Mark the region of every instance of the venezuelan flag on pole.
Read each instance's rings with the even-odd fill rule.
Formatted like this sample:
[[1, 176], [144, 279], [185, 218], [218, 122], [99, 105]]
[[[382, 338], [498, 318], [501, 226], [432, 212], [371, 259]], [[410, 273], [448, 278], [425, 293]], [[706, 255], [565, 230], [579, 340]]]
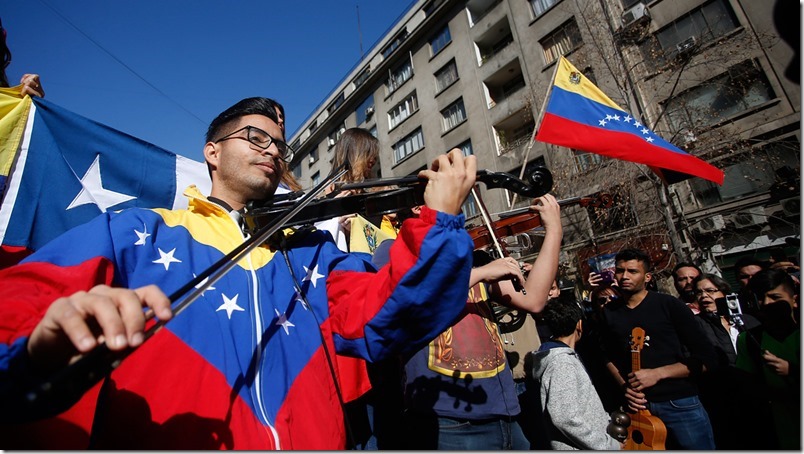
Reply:
[[552, 89], [535, 140], [628, 161], [699, 177], [723, 185], [725, 172], [667, 142], [619, 107], [567, 60], [561, 56], [558, 64]]

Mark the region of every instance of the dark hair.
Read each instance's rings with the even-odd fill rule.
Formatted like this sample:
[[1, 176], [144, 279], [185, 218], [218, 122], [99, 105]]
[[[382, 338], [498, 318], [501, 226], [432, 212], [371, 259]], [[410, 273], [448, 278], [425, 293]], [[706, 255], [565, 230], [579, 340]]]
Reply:
[[639, 249], [627, 248], [629, 249], [624, 249], [617, 253], [615, 257], [615, 263], [622, 261], [626, 261], [635, 260], [643, 262], [646, 272], [651, 271], [652, 267], [650, 256], [645, 252]]
[[7, 46], [6, 41], [5, 30], [2, 25], [2, 21], [0, 19], [0, 87], [9, 87], [9, 85], [5, 71], [11, 62], [12, 58], [10, 50]]
[[754, 257], [750, 256], [744, 256], [737, 260], [734, 265], [734, 274], [736, 279], [740, 279], [740, 270], [748, 266], [754, 265], [764, 269], [766, 267], [765, 263]]
[[721, 277], [717, 275], [711, 274], [701, 274], [692, 281], [693, 287], [696, 287], [699, 282], [704, 280], [708, 280], [721, 292], [726, 295], [731, 293], [731, 288], [727, 281], [726, 281]]
[[554, 338], [568, 336], [574, 331], [578, 321], [583, 318], [583, 309], [576, 301], [571, 299], [566, 300], [554, 299], [548, 302], [544, 309], [542, 314], [544, 322], [549, 328]]
[[781, 285], [786, 291], [792, 295], [798, 295], [798, 287], [793, 279], [788, 273], [783, 270], [777, 269], [765, 269], [753, 275], [748, 283], [748, 287], [753, 294], [758, 298], [762, 298], [767, 292]]
[[[262, 115], [278, 123], [278, 119], [276, 109], [283, 110], [280, 104], [270, 98], [253, 97], [241, 100], [218, 115], [210, 124], [206, 134], [206, 142], [212, 142], [221, 135], [221, 131], [225, 129], [234, 122], [246, 115]], [[224, 131], [227, 133], [232, 131]]]
[[689, 267], [694, 268], [698, 273], [700, 275], [702, 274], [702, 270], [696, 265], [694, 263], [688, 262], [680, 262], [674, 267], [672, 271], [672, 275], [675, 277], [676, 272], [680, 269], [682, 268]]

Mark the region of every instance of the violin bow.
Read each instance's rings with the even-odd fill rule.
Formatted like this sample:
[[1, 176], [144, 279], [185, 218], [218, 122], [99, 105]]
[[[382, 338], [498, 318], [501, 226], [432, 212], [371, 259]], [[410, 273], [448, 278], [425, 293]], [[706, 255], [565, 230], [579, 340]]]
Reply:
[[[67, 409], [79, 397], [120, 365], [122, 361], [139, 347], [116, 351], [110, 350], [104, 341], [95, 348], [53, 375], [46, 381], [25, 393], [14, 406], [23, 414], [39, 415], [56, 410], [56, 414]], [[247, 255], [265, 242], [285, 226], [288, 221], [307, 205], [330, 184], [348, 171], [347, 166], [341, 166], [310, 191], [296, 201], [290, 209], [264, 226], [252, 236], [180, 288], [169, 295], [169, 300], [174, 303], [185, 294], [190, 293], [173, 307], [173, 316], [177, 316], [188, 307]], [[144, 343], [159, 331], [168, 322], [159, 320], [144, 332]], [[154, 311], [147, 309], [146, 318], [151, 320]]]

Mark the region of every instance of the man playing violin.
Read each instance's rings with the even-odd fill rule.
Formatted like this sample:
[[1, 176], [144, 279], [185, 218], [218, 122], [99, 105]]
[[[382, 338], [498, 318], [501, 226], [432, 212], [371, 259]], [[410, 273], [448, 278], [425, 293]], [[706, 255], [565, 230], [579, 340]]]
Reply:
[[[465, 230], [461, 206], [475, 180], [476, 162], [456, 149], [439, 157], [419, 176], [427, 180], [421, 217], [403, 224], [391, 262], [377, 272], [362, 257], [341, 252], [324, 232], [291, 236], [292, 247], [280, 253], [263, 244], [250, 253], [181, 313], [173, 316], [169, 295], [244, 241], [240, 211], [249, 201], [272, 196], [292, 155], [279, 123], [274, 100], [248, 97], [221, 113], [209, 126], [203, 153], [212, 177], [212, 191], [207, 198], [191, 185], [184, 193], [191, 199], [188, 210], [134, 209], [105, 214], [60, 236], [18, 265], [0, 272], [4, 296], [0, 304], [0, 402], [8, 402], [104, 342], [112, 352], [136, 348], [102, 383], [91, 438], [93, 447], [139, 449], [344, 449], [347, 441], [341, 405], [368, 391], [364, 362], [413, 352], [448, 327], [463, 308], [471, 269], [472, 242]], [[152, 314], [169, 323], [144, 343], [144, 330]], [[4, 422], [20, 422], [16, 409], [1, 403]]]

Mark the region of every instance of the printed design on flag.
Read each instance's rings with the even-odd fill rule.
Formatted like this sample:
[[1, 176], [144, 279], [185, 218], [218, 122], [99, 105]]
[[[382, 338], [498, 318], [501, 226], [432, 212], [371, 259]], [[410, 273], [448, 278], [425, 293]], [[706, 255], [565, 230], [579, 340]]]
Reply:
[[553, 84], [535, 139], [544, 142], [659, 168], [700, 177], [722, 185], [724, 178], [723, 171], [667, 142], [621, 108], [615, 103], [562, 56], [558, 62]]
[[428, 368], [440, 374], [455, 378], [463, 379], [468, 377], [481, 378], [493, 377], [504, 370], [506, 358], [490, 306], [487, 302], [489, 298], [488, 291], [483, 283], [478, 283], [470, 289], [466, 307], [456, 323], [438, 336], [429, 345]]
[[389, 234], [370, 222], [361, 215], [356, 215], [351, 221], [351, 227], [349, 241], [349, 250], [353, 252], [363, 252], [373, 254], [379, 244], [388, 239], [393, 239]]
[[100, 154], [98, 154], [84, 175], [80, 178], [81, 190], [65, 209], [69, 210], [82, 205], [91, 204], [95, 205], [104, 213], [110, 208], [125, 202], [136, 199], [136, 197], [107, 189], [103, 187], [100, 163]]

